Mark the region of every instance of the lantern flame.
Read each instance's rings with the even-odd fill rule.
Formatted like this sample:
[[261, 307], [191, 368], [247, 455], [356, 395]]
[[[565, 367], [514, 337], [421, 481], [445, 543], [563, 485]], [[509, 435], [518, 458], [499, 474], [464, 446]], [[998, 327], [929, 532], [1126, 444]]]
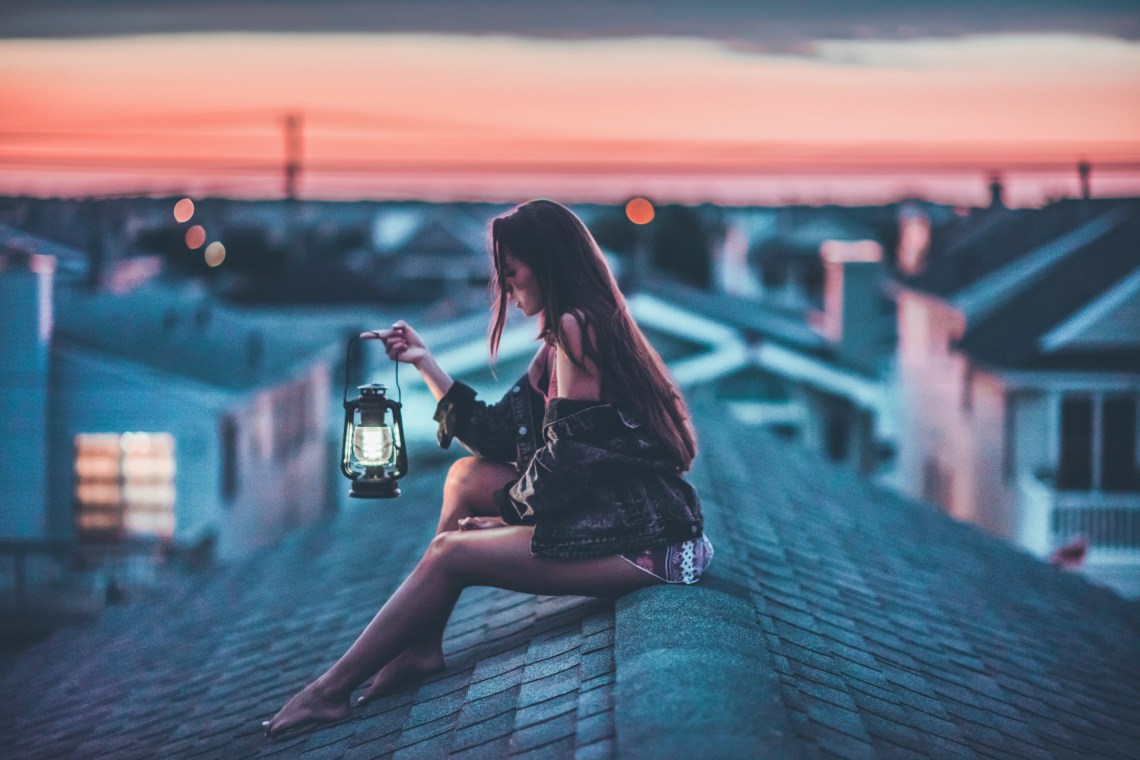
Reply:
[[354, 432], [353, 443], [354, 454], [357, 461], [367, 467], [373, 467], [386, 465], [390, 463], [393, 451], [393, 436], [391, 428], [387, 426], [377, 427], [357, 427]]

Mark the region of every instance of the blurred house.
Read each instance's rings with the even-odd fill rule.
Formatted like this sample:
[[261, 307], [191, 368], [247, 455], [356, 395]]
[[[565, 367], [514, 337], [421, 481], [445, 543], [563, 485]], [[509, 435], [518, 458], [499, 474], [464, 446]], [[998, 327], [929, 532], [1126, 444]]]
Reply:
[[1009, 210], [998, 205], [932, 229], [930, 243], [899, 254], [908, 262], [897, 294], [899, 347], [899, 475], [902, 488], [1043, 557], [1081, 536], [1091, 547], [1083, 567], [1089, 575], [1130, 595], [1140, 594], [1140, 449], [1137, 406], [1140, 402], [1140, 201], [1069, 200], [1035, 210]]
[[193, 286], [177, 287], [131, 275], [132, 288], [123, 292], [88, 287], [83, 254], [12, 230], [0, 230], [0, 310], [3, 314], [0, 348], [5, 358], [0, 374], [3, 432], [0, 441], [0, 537], [30, 541], [113, 542], [132, 537], [154, 538], [183, 545], [213, 544], [217, 555], [229, 558], [276, 539], [284, 530], [318, 516], [326, 508], [328, 476], [326, 430], [331, 352], [256, 329], [241, 314], [225, 308]]
[[[893, 426], [885, 374], [869, 367], [890, 366], [887, 341], [872, 344], [860, 346], [869, 352], [858, 361], [849, 361], [842, 335], [858, 331], [858, 325], [840, 331], [834, 341], [809, 325], [806, 314], [798, 318], [743, 297], [712, 293], [677, 284], [659, 281], [631, 298], [632, 312], [642, 326], [652, 330], [655, 346], [661, 335], [672, 335], [674, 340], [685, 338], [702, 346], [702, 351], [668, 363], [673, 377], [695, 397], [711, 394], [739, 421], [769, 430], [864, 475], [880, 475], [885, 452], [889, 451]], [[871, 288], [858, 277], [848, 277], [848, 306], [865, 298], [878, 306], [875, 299], [881, 297], [881, 283], [876, 280]], [[843, 318], [842, 311], [832, 319], [838, 325]], [[831, 308], [842, 307], [836, 299]]]
[[[736, 209], [724, 212], [722, 239], [713, 252], [711, 292], [656, 281], [646, 293], [691, 316], [677, 320], [676, 334], [728, 334], [712, 357], [693, 357], [672, 371], [685, 378], [692, 366], [694, 391], [707, 385], [739, 420], [771, 430], [864, 475], [885, 476], [894, 436], [893, 406], [888, 399], [894, 352], [894, 307], [885, 290], [889, 279], [899, 208], [890, 206], [852, 209], [799, 207]], [[696, 318], [712, 321], [712, 326], [692, 328]]]
[[820, 255], [821, 246], [828, 242], [854, 242], [870, 240], [891, 248], [886, 238], [895, 230], [894, 207], [819, 207], [787, 206], [775, 208], [754, 208], [734, 209], [724, 213], [724, 235], [721, 245], [714, 252], [714, 288], [724, 293], [760, 299], [769, 307], [796, 312], [818, 307], [822, 304], [824, 271]]

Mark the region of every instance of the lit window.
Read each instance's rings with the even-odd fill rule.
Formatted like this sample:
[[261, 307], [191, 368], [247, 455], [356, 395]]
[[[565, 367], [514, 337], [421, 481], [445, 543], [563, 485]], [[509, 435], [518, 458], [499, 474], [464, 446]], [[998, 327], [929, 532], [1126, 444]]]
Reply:
[[75, 515], [77, 533], [83, 538], [116, 539], [128, 536], [150, 536], [168, 539], [174, 532], [175, 468], [173, 435], [165, 433], [125, 433], [121, 434], [80, 434], [75, 437], [76, 510]]

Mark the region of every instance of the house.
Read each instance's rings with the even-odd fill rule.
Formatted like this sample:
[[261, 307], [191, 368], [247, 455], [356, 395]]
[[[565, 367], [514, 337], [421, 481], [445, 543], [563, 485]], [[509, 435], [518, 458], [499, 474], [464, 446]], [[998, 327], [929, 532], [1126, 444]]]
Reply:
[[150, 279], [125, 292], [91, 289], [69, 263], [84, 257], [45, 241], [8, 231], [0, 261], [0, 308], [3, 312], [2, 348], [5, 358], [0, 374], [3, 393], [0, 537], [31, 541], [114, 541], [127, 537], [155, 538], [185, 546], [211, 543], [220, 557], [240, 556], [326, 511], [328, 470], [327, 414], [333, 356], [328, 349], [295, 343], [284, 335], [266, 333], [194, 286], [179, 286]]
[[1140, 386], [1140, 202], [1128, 200], [1066, 200], [1036, 210], [992, 208], [932, 229], [932, 242], [915, 274], [903, 279], [897, 293], [899, 349], [899, 483], [907, 494], [940, 505], [956, 518], [973, 522], [1042, 556], [1083, 535], [1091, 547], [1084, 565], [1085, 572], [1131, 596], [1140, 594], [1140, 453], [1137, 410]]

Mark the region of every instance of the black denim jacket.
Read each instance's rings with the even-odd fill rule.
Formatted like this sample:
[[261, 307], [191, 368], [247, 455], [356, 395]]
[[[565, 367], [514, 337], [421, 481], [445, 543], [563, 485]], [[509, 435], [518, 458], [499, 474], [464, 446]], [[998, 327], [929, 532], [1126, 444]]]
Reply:
[[532, 553], [539, 557], [572, 558], [612, 555], [683, 541], [701, 536], [704, 522], [695, 490], [684, 480], [668, 448], [642, 425], [613, 404], [553, 398], [543, 414], [543, 401], [524, 375], [497, 404], [489, 405], [478, 399], [471, 387], [457, 381], [438, 404], [434, 418], [439, 424], [438, 441], [446, 449], [456, 437], [472, 452], [495, 461], [515, 463], [520, 478], [496, 495], [504, 519], [511, 524], [535, 524]]

